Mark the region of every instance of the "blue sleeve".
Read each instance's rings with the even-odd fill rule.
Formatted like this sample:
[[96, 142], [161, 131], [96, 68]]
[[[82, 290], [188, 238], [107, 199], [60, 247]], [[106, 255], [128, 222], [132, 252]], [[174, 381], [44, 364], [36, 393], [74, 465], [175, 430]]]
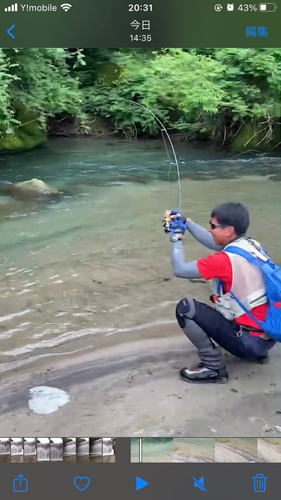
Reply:
[[197, 265], [197, 261], [193, 261], [187, 262], [184, 261], [184, 255], [183, 246], [181, 241], [177, 241], [172, 243], [172, 247], [171, 262], [174, 274], [177, 277], [191, 279], [202, 278], [201, 274], [199, 273]]
[[189, 233], [200, 243], [206, 247], [210, 249], [215, 251], [219, 251], [223, 250], [223, 247], [214, 244], [213, 238], [211, 234], [208, 230], [204, 228], [192, 221], [187, 221], [186, 223], [186, 227]]

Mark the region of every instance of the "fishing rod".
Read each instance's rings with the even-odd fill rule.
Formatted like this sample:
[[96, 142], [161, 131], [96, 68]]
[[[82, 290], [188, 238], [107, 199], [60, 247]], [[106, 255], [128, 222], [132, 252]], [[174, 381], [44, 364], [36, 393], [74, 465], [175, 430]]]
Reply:
[[[181, 209], [182, 203], [182, 191], [181, 184], [180, 171], [178, 162], [174, 147], [171, 139], [166, 128], [159, 118], [148, 108], [145, 106], [134, 101], [128, 99], [124, 99], [128, 102], [135, 105], [151, 114], [156, 121], [159, 127], [160, 124], [160, 126], [161, 134], [163, 139], [166, 151], [170, 165], [171, 166], [172, 163], [169, 154], [168, 150], [167, 145], [164, 138], [163, 132], [165, 133], [169, 142], [174, 157], [176, 168], [178, 180], [179, 205], [179, 209]], [[170, 173], [170, 168], [169, 169], [169, 175]]]

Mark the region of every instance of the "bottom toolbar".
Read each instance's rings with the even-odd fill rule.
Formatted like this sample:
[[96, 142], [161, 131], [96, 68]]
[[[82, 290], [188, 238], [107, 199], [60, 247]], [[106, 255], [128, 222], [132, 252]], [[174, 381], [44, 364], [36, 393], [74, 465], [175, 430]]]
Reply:
[[[134, 446], [137, 442], [127, 438], [64, 438], [62, 451], [76, 451], [76, 459], [72, 461], [57, 460], [36, 461], [33, 465], [20, 461], [0, 464], [1, 482], [1, 494], [3, 498], [10, 498], [22, 491], [32, 500], [37, 500], [40, 493], [40, 500], [49, 500], [60, 495], [71, 499], [82, 494], [89, 499], [99, 495], [103, 498], [112, 498], [121, 493], [124, 500], [132, 500], [139, 490], [143, 490], [141, 494], [146, 499], [170, 500], [179, 495], [186, 497], [192, 496], [192, 500], [207, 494], [210, 500], [235, 500], [242, 496], [250, 500], [256, 497], [256, 493], [262, 493], [264, 500], [275, 500], [279, 485], [280, 463], [255, 462], [245, 459], [245, 451], [236, 449], [236, 456], [232, 455], [233, 459], [244, 463], [220, 463], [203, 461], [203, 448], [199, 448], [204, 442], [190, 438], [189, 443], [189, 453], [193, 452], [193, 462], [187, 462], [185, 443], [178, 438], [177, 458], [175, 462], [162, 463], [164, 448], [171, 445], [168, 438], [161, 439], [145, 438], [139, 439], [138, 444], [142, 450], [141, 461], [132, 463], [132, 456], [135, 452]], [[90, 451], [102, 446], [106, 453], [111, 453], [112, 460], [97, 461], [94, 466], [89, 460], [79, 463], [77, 451], [88, 450], [88, 444]], [[12, 449], [20, 453], [23, 443], [14, 438]], [[241, 447], [240, 438], [230, 439], [222, 445], [234, 444]], [[48, 438], [50, 442], [38, 444], [45, 444], [49, 454], [54, 440], [59, 438]], [[26, 438], [22, 447], [27, 450], [35, 444]], [[198, 446], [202, 457], [195, 462], [194, 454]], [[253, 445], [252, 438], [245, 439], [244, 444]], [[206, 439], [204, 453], [209, 453]], [[52, 452], [54, 458], [54, 450], [60, 451], [54, 446]], [[145, 463], [145, 459], [155, 462]], [[274, 438], [276, 447], [278, 438]], [[112, 465], [102, 465], [106, 462]]]
[[251, 465], [235, 464], [145, 464], [141, 466], [136, 464], [121, 464], [111, 467], [97, 466], [93, 468], [90, 464], [76, 464], [71, 467], [60, 464], [50, 464], [44, 467], [37, 465], [30, 467], [26, 464], [11, 467], [4, 464], [1, 468], [1, 491], [3, 498], [10, 498], [15, 494], [21, 492], [28, 493], [28, 498], [37, 499], [40, 493], [40, 500], [48, 500], [52, 497], [58, 499], [58, 491], [62, 497], [74, 498], [82, 492], [88, 498], [99, 495], [103, 498], [112, 498], [118, 494], [124, 499], [132, 500], [138, 490], [143, 490], [143, 498], [150, 499], [161, 498], [161, 500], [170, 500], [179, 495], [195, 500], [206, 493], [211, 500], [236, 500], [240, 497], [244, 497], [248, 500], [254, 499], [257, 493], [263, 493], [264, 500], [275, 500], [279, 484], [280, 466], [276, 464]]

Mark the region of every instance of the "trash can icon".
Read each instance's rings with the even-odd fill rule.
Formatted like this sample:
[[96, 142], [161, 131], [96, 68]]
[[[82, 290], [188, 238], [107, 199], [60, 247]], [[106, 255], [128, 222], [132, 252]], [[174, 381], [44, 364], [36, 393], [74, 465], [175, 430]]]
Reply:
[[261, 474], [257, 474], [254, 478], [253, 476], [254, 484], [254, 491], [257, 492], [265, 492], [266, 490], [266, 483], [267, 477], [266, 477]]

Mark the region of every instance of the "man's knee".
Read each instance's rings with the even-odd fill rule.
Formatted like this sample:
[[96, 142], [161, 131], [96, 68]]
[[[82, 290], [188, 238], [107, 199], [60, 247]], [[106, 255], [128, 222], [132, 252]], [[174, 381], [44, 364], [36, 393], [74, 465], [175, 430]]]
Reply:
[[184, 298], [177, 304], [176, 309], [176, 317], [180, 327], [184, 328], [186, 324], [185, 322], [185, 318], [189, 319], [193, 319], [195, 315], [196, 309], [195, 311], [195, 306], [194, 299], [190, 298]]

